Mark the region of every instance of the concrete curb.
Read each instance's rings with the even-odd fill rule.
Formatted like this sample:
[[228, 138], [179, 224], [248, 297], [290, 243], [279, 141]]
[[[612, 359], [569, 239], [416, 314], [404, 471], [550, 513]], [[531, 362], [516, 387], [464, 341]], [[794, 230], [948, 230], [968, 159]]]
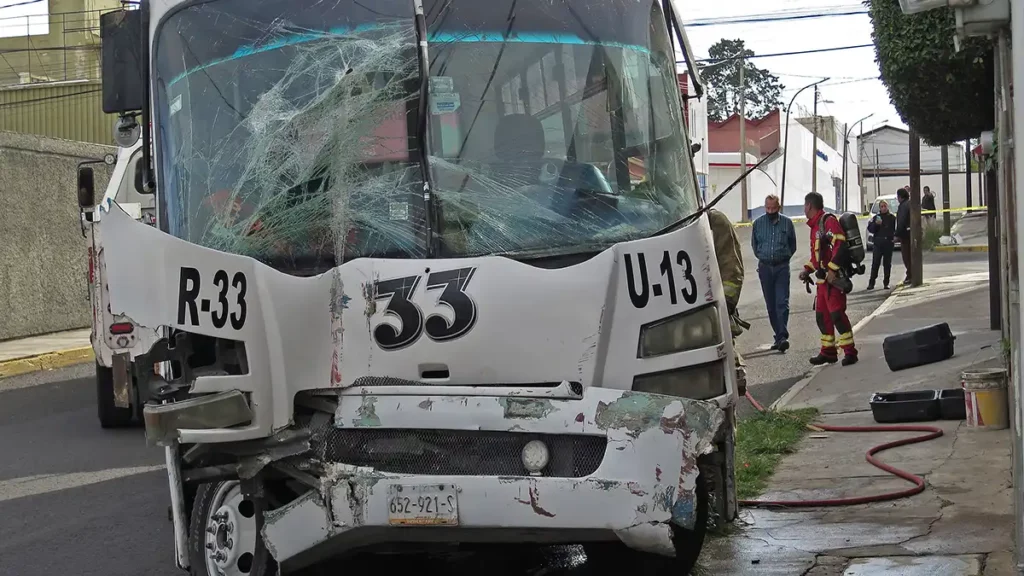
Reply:
[[[770, 410], [777, 410], [785, 408], [827, 365], [814, 366], [805, 376], [791, 387], [770, 406]], [[860, 320], [852, 329], [855, 335], [874, 318], [888, 311], [895, 303], [897, 299], [905, 289], [903, 286], [897, 286], [889, 296], [872, 312]]]
[[941, 245], [933, 247], [933, 251], [940, 252], [988, 252], [988, 245], [951, 245], [947, 246]]
[[0, 379], [21, 375], [33, 372], [51, 370], [94, 361], [94, 353], [91, 346], [56, 351], [37, 355], [0, 361]]

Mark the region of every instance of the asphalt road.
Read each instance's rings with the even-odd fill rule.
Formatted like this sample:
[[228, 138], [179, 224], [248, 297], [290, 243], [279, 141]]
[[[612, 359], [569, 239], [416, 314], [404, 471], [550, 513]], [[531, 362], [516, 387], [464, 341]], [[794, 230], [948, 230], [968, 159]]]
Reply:
[[55, 574], [74, 574], [78, 576], [181, 576], [173, 565], [172, 531], [167, 518], [168, 497], [164, 473], [153, 470], [162, 463], [162, 452], [147, 447], [141, 430], [110, 431], [99, 429], [95, 408], [95, 391], [91, 379], [92, 365], [52, 372], [35, 374], [0, 381], [0, 574], [23, 576], [51, 576]]
[[[146, 446], [142, 430], [102, 431], [96, 421], [92, 366], [85, 366], [0, 380], [0, 575], [51, 576], [64, 573], [79, 576], [182, 576], [174, 566], [171, 526], [166, 515], [169, 503], [160, 450]], [[739, 338], [739, 348], [746, 356], [752, 393], [765, 404], [773, 401], [809, 370], [807, 360], [817, 348], [818, 338], [810, 306], [810, 297], [794, 281], [792, 297], [791, 340], [794, 346], [787, 355], [757, 351], [772, 340], [751, 255], [740, 310], [753, 329]], [[494, 572], [498, 566], [517, 574], [567, 576], [588, 573], [578, 548], [560, 548], [541, 555], [518, 554], [497, 564], [491, 555], [430, 560], [442, 563], [441, 573], [455, 575]], [[986, 271], [985, 254], [933, 254], [927, 259], [926, 276]], [[850, 311], [853, 323], [872, 312], [887, 295], [881, 291], [851, 295]], [[801, 253], [793, 260], [796, 271], [806, 258], [806, 246], [801, 242]], [[894, 278], [900, 275], [902, 267], [894, 267]], [[427, 564], [415, 565], [420, 574]]]

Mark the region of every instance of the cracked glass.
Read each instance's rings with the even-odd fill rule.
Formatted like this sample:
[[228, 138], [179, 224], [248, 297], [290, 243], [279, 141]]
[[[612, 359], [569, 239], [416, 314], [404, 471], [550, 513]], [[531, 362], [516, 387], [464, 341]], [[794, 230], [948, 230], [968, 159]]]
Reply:
[[502, 254], [514, 257], [593, 251], [620, 242], [644, 237], [698, 210], [696, 187], [682, 117], [672, 49], [659, 3], [649, 0], [587, 2], [580, 0], [431, 0], [424, 2], [428, 47], [428, 69], [420, 66], [413, 1], [217, 0], [187, 5], [161, 21], [154, 50], [156, 149], [163, 228], [171, 234], [210, 248], [253, 257], [291, 274], [319, 273], [357, 257], [407, 258], [456, 257]]

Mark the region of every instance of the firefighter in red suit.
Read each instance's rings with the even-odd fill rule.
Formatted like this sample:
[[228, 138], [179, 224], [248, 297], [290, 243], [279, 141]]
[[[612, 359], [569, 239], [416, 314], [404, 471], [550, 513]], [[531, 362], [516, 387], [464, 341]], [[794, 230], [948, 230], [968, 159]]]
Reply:
[[852, 327], [846, 312], [846, 292], [834, 285], [846, 262], [846, 237], [837, 217], [824, 211], [823, 196], [812, 192], [806, 196], [804, 209], [808, 225], [811, 229], [811, 258], [800, 275], [801, 280], [807, 282], [813, 279], [817, 285], [815, 303], [816, 320], [821, 333], [821, 347], [818, 355], [810, 359], [812, 365], [832, 364], [838, 361], [837, 345], [843, 349], [844, 355], [842, 366], [857, 363], [858, 353], [854, 344]]

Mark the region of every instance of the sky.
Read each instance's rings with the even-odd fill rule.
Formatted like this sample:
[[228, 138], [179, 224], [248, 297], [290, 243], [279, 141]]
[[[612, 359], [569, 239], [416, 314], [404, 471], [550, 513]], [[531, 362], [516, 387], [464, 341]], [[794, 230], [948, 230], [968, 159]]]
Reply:
[[23, 36], [28, 32], [34, 35], [48, 33], [49, 20], [47, 16], [48, 2], [34, 2], [28, 3], [28, 0], [0, 0], [0, 7], [5, 7], [0, 10], [0, 38], [8, 37]]
[[[867, 115], [874, 114], [862, 123], [865, 131], [885, 124], [907, 128], [890, 102], [887, 90], [880, 80], [873, 47], [850, 50], [753, 59], [754, 64], [775, 74], [784, 86], [782, 99], [785, 106], [799, 89], [824, 77], [833, 78], [821, 86], [822, 99], [819, 103], [819, 115], [834, 115], [840, 123], [853, 123]], [[707, 58], [709, 47], [722, 38], [743, 39], [747, 47], [756, 54], [770, 54], [855, 45], [872, 44], [870, 17], [866, 14], [788, 21], [726, 24], [686, 27], [690, 42], [698, 58]], [[843, 7], [861, 11], [865, 7], [857, 0], [730, 0], [711, 2], [692, 0], [682, 0], [687, 10], [682, 19], [685, 23], [700, 19], [763, 14], [798, 9], [805, 13], [819, 7], [825, 12], [837, 12]], [[813, 87], [798, 95], [796, 103], [810, 109], [814, 106]]]

